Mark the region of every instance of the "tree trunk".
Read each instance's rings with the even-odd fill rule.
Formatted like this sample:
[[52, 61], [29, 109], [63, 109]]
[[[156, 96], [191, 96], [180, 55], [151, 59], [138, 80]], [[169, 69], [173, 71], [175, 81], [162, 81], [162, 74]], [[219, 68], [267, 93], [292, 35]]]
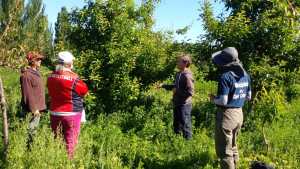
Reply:
[[4, 158], [6, 158], [7, 154], [8, 146], [8, 122], [7, 115], [6, 104], [4, 92], [2, 80], [0, 77], [0, 105], [2, 113], [3, 119], [3, 137], [4, 151], [3, 149], [4, 154]]

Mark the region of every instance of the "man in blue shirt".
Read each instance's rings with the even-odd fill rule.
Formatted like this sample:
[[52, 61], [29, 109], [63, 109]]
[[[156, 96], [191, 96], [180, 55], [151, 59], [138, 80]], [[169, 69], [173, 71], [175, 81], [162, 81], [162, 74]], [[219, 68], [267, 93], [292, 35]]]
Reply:
[[250, 77], [244, 69], [238, 58], [238, 54], [237, 50], [233, 47], [229, 47], [217, 52], [212, 55], [212, 60], [215, 65], [220, 69], [221, 73], [218, 83], [218, 91], [217, 96], [210, 95], [210, 99], [213, 103], [217, 105], [218, 111], [216, 117], [215, 140], [215, 146], [217, 155], [220, 159], [221, 169], [236, 169], [239, 157], [238, 155], [237, 142], [237, 137], [242, 125], [243, 121], [243, 115], [242, 108], [244, 104], [245, 100], [250, 100], [251, 98]]

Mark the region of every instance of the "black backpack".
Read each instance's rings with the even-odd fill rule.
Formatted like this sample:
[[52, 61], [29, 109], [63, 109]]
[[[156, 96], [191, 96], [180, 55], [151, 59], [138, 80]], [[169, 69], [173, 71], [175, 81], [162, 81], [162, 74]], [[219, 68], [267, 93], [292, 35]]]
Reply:
[[253, 162], [252, 163], [250, 169], [275, 169], [273, 167], [263, 162], [255, 161]]

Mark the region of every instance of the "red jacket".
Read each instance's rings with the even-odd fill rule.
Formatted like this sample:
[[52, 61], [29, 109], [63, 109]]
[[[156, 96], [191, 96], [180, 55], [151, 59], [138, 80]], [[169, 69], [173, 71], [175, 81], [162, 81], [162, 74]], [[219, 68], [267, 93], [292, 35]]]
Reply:
[[73, 72], [69, 71], [54, 71], [53, 73], [49, 75], [47, 82], [47, 85], [50, 98], [50, 111], [57, 112], [82, 112], [83, 108], [83, 97], [87, 94], [88, 90], [88, 88], [86, 84], [81, 80], [79, 78], [77, 74]]

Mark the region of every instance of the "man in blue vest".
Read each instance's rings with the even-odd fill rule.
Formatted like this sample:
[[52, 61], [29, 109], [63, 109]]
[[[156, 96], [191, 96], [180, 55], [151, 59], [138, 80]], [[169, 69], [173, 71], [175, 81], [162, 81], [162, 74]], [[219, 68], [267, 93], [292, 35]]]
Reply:
[[218, 83], [218, 89], [217, 96], [210, 95], [210, 99], [218, 108], [216, 116], [215, 141], [215, 146], [217, 155], [220, 159], [221, 169], [236, 169], [239, 157], [238, 155], [237, 142], [237, 137], [242, 125], [243, 121], [243, 115], [242, 108], [244, 104], [245, 100], [250, 100], [251, 98], [250, 77], [244, 69], [238, 58], [238, 54], [237, 50], [233, 47], [229, 47], [217, 52], [212, 55], [212, 60], [215, 65], [219, 68], [221, 72]]

